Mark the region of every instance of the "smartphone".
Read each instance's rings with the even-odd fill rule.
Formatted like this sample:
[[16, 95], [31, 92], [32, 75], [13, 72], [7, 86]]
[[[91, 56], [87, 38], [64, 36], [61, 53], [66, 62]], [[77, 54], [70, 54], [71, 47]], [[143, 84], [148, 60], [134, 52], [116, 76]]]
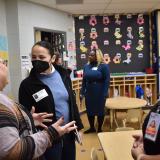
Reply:
[[[76, 141], [81, 145], [82, 145], [82, 140], [80, 135], [77, 129], [76, 128], [74, 132]], [[75, 127], [75, 124], [74, 125]]]

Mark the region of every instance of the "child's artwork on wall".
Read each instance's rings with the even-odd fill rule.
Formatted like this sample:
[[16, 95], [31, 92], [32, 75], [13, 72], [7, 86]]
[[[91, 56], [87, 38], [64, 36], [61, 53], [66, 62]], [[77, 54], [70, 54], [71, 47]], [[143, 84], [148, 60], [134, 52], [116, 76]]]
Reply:
[[[75, 25], [76, 47], [77, 69], [82, 69], [84, 65], [88, 60], [88, 54], [89, 50], [94, 49], [101, 49], [103, 54], [104, 54], [104, 58], [107, 64], [109, 64], [110, 69], [111, 73], [130, 72], [145, 72], [145, 68], [150, 67], [150, 43], [149, 36], [150, 38], [149, 29], [149, 15], [137, 14], [136, 15], [128, 14], [124, 15], [116, 14], [108, 17], [107, 15], [101, 16], [92, 15], [90, 16], [85, 16], [83, 20], [79, 20], [79, 18], [75, 16]], [[85, 54], [87, 56], [82, 56]]]

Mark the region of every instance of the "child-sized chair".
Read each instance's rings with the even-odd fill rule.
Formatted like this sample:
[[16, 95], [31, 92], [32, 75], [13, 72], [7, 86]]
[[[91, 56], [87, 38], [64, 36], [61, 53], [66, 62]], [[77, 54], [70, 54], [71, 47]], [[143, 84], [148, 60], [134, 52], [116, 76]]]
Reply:
[[98, 157], [97, 153], [94, 147], [91, 149], [91, 160], [99, 160]]
[[123, 126], [121, 127], [116, 128], [115, 130], [116, 132], [119, 131], [125, 131], [134, 130], [134, 128], [130, 127], [126, 127], [126, 119], [122, 120], [123, 122]]

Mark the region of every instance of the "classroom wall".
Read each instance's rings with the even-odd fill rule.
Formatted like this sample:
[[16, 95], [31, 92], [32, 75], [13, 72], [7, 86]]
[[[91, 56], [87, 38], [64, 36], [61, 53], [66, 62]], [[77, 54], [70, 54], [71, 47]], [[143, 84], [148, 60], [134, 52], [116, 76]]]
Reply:
[[4, 0], [0, 0], [0, 33], [1, 35], [5, 35], [5, 37], [7, 33], [6, 28], [6, 17], [5, 8], [5, 4]]
[[[20, 0], [18, 3], [18, 9], [19, 15], [18, 13], [19, 23], [19, 28], [20, 48], [20, 55], [28, 55], [31, 51], [31, 47], [33, 46], [34, 42], [34, 27], [42, 28], [52, 30], [56, 30], [66, 32], [67, 45], [71, 40], [72, 42], [75, 38], [73, 30], [73, 18], [69, 14], [50, 8], [40, 5], [29, 2], [22, 0]], [[22, 70], [22, 80], [25, 76], [25, 72], [26, 71]]]
[[[8, 46], [7, 33], [6, 18], [6, 13], [5, 2], [4, 0], [0, 0], [0, 58], [3, 58], [4, 60], [8, 60]], [[10, 87], [10, 83], [9, 86], [8, 84], [4, 90], [5, 93], [10, 95], [11, 88]]]
[[11, 79], [10, 84], [11, 82], [11, 87], [12, 97], [16, 99], [17, 101], [18, 97], [18, 88], [21, 81], [21, 77], [22, 77], [21, 73], [20, 62], [20, 47], [19, 34], [19, 30], [18, 13], [18, 1], [16, 0], [7, 0], [5, 1], [6, 9], [6, 15], [7, 33], [8, 43], [9, 61], [10, 79]]
[[[23, 66], [22, 60], [21, 57], [24, 56], [29, 56], [31, 52], [31, 47], [33, 46], [34, 42], [34, 27], [43, 28], [51, 30], [56, 30], [66, 32], [67, 44], [71, 41], [74, 41], [75, 39], [74, 31], [73, 26], [73, 20], [72, 16], [71, 16], [66, 13], [51, 8], [25, 1], [26, 0], [0, 0], [0, 21], [2, 25], [0, 25], [0, 34], [6, 35], [8, 40], [9, 65], [10, 69], [11, 85], [11, 90], [13, 98], [18, 99], [18, 89], [21, 81], [26, 77], [28, 73], [27, 71]], [[31, 68], [31, 64], [30, 62], [30, 66]]]

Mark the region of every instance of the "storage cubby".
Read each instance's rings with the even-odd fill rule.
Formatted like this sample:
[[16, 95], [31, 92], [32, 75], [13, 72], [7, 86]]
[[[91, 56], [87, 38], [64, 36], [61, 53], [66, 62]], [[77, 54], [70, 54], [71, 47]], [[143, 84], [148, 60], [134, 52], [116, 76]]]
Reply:
[[137, 85], [140, 85], [144, 91], [144, 99], [146, 99], [146, 88], [149, 87], [147, 88], [151, 89], [152, 95], [151, 100], [151, 104], [155, 104], [157, 100], [157, 92], [156, 75], [154, 74], [145, 74], [143, 75], [130, 75], [124, 76], [126, 75], [120, 76], [111, 76], [111, 80], [109, 92], [109, 97], [114, 97], [114, 89], [117, 88], [119, 93], [119, 96], [123, 96], [136, 97], [136, 91], [135, 89]]
[[84, 98], [81, 105], [80, 100], [80, 90], [82, 86], [82, 78], [74, 78], [76, 79], [72, 79], [72, 88], [76, 95], [76, 102], [80, 113], [84, 111], [85, 111], [85, 102]]
[[[151, 100], [151, 104], [155, 104], [157, 100], [157, 90], [156, 75], [154, 74], [145, 74], [143, 75], [138, 75], [124, 76], [111, 76], [110, 81], [110, 85], [108, 93], [109, 93], [109, 97], [113, 97], [117, 95], [114, 94], [118, 94], [120, 96], [136, 97], [136, 91], [135, 89], [137, 85], [140, 85], [144, 91], [144, 99], [146, 99], [147, 98], [146, 93], [146, 88], [148, 88], [150, 89], [152, 93]], [[79, 100], [81, 85], [82, 87], [82, 78], [77, 78], [72, 80], [72, 87], [76, 94], [76, 101], [80, 112], [86, 111], [85, 110], [85, 104], [84, 99], [81, 106], [80, 103], [80, 98]]]

